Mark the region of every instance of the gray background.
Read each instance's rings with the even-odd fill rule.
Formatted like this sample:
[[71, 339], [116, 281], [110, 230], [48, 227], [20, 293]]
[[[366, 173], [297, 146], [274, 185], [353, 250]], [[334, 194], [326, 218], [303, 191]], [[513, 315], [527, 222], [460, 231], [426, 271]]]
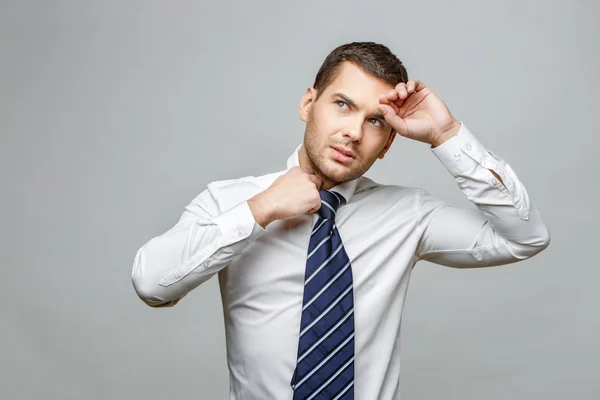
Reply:
[[[345, 42], [371, 40], [387, 44], [406, 64], [411, 78], [421, 79], [435, 91], [484, 144], [511, 164], [544, 216], [553, 237], [548, 249], [528, 261], [501, 267], [465, 271], [420, 262], [413, 275], [403, 319], [401, 387], [404, 399], [597, 399], [599, 395], [600, 332], [598, 283], [600, 272], [596, 261], [599, 193], [598, 180], [599, 3], [591, 1], [426, 2], [284, 2], [100, 1], [1, 1], [0, 40], [1, 301], [0, 374], [2, 399], [226, 399], [228, 391], [222, 312], [215, 278], [203, 285], [172, 309], [150, 309], [137, 298], [131, 283], [131, 268], [136, 249], [175, 224], [184, 208], [211, 181], [272, 172], [285, 168], [286, 159], [301, 141], [305, 125], [298, 119], [298, 103], [328, 51]], [[421, 186], [453, 204], [471, 207], [450, 176], [424, 144], [398, 137], [388, 155], [366, 174], [381, 183]]]

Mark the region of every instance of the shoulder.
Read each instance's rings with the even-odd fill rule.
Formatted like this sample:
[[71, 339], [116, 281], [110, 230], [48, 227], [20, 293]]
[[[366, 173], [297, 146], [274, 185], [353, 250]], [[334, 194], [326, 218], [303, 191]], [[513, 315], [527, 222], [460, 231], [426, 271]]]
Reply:
[[442, 200], [438, 199], [425, 189], [417, 186], [406, 186], [394, 184], [385, 184], [377, 182], [363, 175], [358, 181], [356, 190], [354, 195], [357, 199], [366, 197], [368, 196], [370, 201], [384, 202], [391, 206], [399, 206], [403, 208], [410, 208], [417, 211], [425, 213], [445, 204]]
[[276, 172], [258, 176], [246, 176], [238, 178], [215, 181], [209, 183], [205, 191], [211, 196], [218, 205], [221, 212], [222, 212], [242, 202], [247, 200], [268, 188], [275, 180], [279, 176], [286, 172], [286, 170]]
[[422, 189], [418, 187], [397, 185], [395, 184], [385, 184], [377, 182], [366, 176], [358, 178], [357, 186], [354, 195], [355, 196], [373, 196], [384, 197], [391, 201], [396, 201], [408, 197], [414, 198], [418, 197], [419, 193]]
[[210, 182], [207, 186], [208, 190], [215, 195], [223, 193], [226, 191], [240, 193], [262, 189], [263, 190], [269, 187], [275, 180], [279, 176], [285, 173], [287, 171], [285, 170], [258, 176], [246, 176], [238, 178], [215, 181]]

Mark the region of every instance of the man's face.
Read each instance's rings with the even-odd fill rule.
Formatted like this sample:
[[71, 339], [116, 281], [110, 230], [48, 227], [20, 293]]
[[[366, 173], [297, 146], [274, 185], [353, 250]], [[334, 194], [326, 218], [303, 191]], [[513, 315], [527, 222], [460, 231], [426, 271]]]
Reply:
[[391, 126], [386, 123], [382, 114], [377, 110], [379, 95], [388, 92], [393, 86], [367, 74], [354, 64], [345, 61], [339, 68], [336, 78], [321, 94], [315, 101], [317, 91], [313, 88], [309, 88], [303, 97], [300, 106], [300, 117], [306, 124], [304, 142], [299, 154], [300, 165], [310, 170], [323, 179], [322, 189], [329, 189], [337, 184], [355, 179], [363, 175], [378, 158], [383, 158], [390, 146], [396, 134], [391, 134]]

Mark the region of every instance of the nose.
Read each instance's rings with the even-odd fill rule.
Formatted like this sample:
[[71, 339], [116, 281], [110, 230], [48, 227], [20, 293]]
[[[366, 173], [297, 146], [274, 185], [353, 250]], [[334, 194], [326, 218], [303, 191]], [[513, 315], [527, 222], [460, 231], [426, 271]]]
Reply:
[[347, 125], [344, 130], [343, 133], [344, 136], [349, 138], [352, 142], [358, 142], [362, 139], [363, 131], [362, 133], [363, 127], [363, 122], [361, 118], [356, 118]]

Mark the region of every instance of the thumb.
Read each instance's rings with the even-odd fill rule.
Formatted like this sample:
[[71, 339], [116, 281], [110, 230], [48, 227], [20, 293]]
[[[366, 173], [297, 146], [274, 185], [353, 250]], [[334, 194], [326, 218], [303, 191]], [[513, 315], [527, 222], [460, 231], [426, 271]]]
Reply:
[[403, 119], [399, 117], [391, 106], [384, 104], [379, 104], [377, 107], [379, 111], [383, 114], [385, 119], [388, 124], [390, 124], [393, 129], [401, 135], [404, 136], [407, 131], [406, 123]]

